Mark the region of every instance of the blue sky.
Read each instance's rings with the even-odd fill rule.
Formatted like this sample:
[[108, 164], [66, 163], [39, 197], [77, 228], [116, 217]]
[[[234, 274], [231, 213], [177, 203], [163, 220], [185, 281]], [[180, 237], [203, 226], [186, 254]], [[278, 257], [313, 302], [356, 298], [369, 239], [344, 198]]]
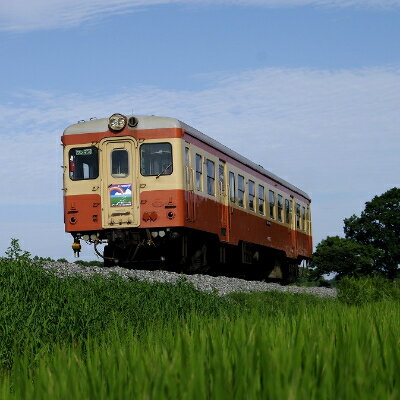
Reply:
[[[315, 244], [328, 235], [342, 234], [342, 219], [361, 211], [366, 201], [394, 186], [399, 186], [400, 108], [400, 0], [228, 0], [222, 1], [180, 0], [14, 0], [0, 5], [0, 49], [2, 54], [0, 89], [0, 182], [2, 188], [0, 202], [0, 253], [6, 249], [12, 237], [20, 238], [23, 247], [34, 254], [71, 258], [70, 236], [63, 232], [60, 135], [65, 127], [79, 120], [107, 116], [114, 112], [165, 115], [180, 118], [306, 191], [312, 198]], [[91, 248], [84, 248], [83, 258], [93, 259]]]

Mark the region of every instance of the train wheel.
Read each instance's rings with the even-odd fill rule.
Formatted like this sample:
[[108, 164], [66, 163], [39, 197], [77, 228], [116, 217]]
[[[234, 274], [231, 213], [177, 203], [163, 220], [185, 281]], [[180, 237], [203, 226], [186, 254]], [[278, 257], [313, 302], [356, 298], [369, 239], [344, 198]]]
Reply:
[[190, 272], [206, 272], [208, 268], [207, 257], [207, 251], [208, 253], [207, 245], [204, 243], [202, 246], [197, 248], [194, 252], [191, 258]]
[[113, 261], [114, 255], [114, 246], [107, 244], [104, 248], [103, 256], [104, 258], [104, 262], [103, 264], [105, 268], [109, 268], [115, 266], [115, 262]]

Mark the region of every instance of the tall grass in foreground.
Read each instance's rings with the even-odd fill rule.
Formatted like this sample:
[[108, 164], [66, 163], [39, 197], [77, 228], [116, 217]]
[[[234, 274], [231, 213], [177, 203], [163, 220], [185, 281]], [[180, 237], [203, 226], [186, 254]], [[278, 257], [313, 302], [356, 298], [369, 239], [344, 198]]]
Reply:
[[252, 312], [233, 319], [219, 318], [207, 318], [193, 315], [183, 323], [162, 331], [152, 330], [144, 337], [138, 338], [129, 329], [119, 334], [109, 330], [98, 338], [87, 338], [84, 345], [62, 346], [44, 355], [32, 369], [23, 355], [18, 357], [10, 374], [5, 376], [0, 386], [1, 399], [125, 399], [129, 398], [148, 399], [368, 399], [398, 399], [400, 395], [400, 355], [398, 322], [400, 317], [399, 309], [387, 302], [360, 308], [332, 307], [328, 313], [321, 313], [318, 309], [287, 318], [284, 314], [263, 316]]
[[27, 261], [0, 260], [0, 399], [14, 399], [208, 399], [396, 399], [400, 397], [400, 309], [397, 295], [361, 305], [349, 295], [354, 295], [353, 285], [345, 303], [303, 295], [275, 293], [234, 294], [226, 298], [199, 292], [185, 282], [174, 285], [126, 281], [116, 277], [108, 280], [103, 278], [85, 279], [81, 277], [58, 279]]

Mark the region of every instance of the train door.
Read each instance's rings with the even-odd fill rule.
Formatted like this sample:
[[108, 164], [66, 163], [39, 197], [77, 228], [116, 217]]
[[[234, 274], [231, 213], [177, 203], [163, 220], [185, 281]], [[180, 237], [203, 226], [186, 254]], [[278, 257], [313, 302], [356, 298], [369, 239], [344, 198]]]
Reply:
[[105, 140], [100, 144], [102, 167], [102, 204], [103, 228], [124, 228], [139, 226], [139, 203], [137, 171], [137, 158], [136, 153], [137, 143], [133, 138], [123, 139], [119, 139], [112, 140]]
[[220, 160], [219, 164], [218, 175], [218, 191], [219, 213], [221, 229], [220, 236], [223, 241], [229, 242], [230, 234], [229, 214], [228, 205], [227, 175], [226, 164], [224, 160]]

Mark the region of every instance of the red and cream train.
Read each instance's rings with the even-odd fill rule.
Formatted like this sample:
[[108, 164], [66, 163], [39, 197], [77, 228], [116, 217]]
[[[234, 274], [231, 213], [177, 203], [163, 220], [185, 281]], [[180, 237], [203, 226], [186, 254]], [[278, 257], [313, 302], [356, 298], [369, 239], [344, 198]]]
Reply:
[[74, 238], [73, 250], [79, 254], [80, 239], [94, 243], [96, 252], [98, 243], [107, 243], [102, 256], [107, 266], [116, 264], [130, 266], [160, 263], [166, 268], [190, 271], [200, 271], [212, 267], [225, 273], [238, 268], [244, 275], [282, 279], [291, 279], [296, 275], [300, 261], [310, 259], [312, 252], [310, 198], [306, 193], [177, 119], [152, 116], [128, 116], [114, 114], [109, 118], [97, 119], [68, 126], [62, 137], [64, 152], [64, 210], [65, 228]]

